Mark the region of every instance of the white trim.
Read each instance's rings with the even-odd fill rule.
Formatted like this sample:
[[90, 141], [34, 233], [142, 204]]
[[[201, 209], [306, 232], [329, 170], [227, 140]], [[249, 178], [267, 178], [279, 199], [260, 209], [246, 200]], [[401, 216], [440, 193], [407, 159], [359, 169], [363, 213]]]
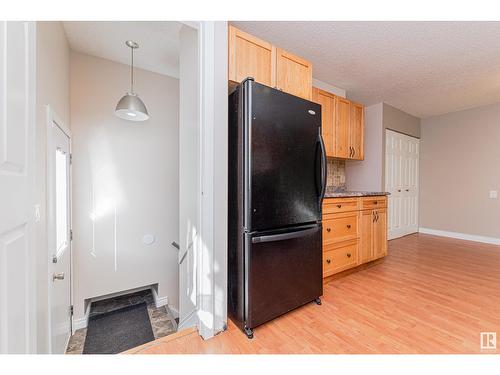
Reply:
[[[200, 21], [200, 22], [185, 24], [198, 30], [198, 48], [199, 68], [198, 75], [199, 93], [199, 140], [198, 173], [199, 189], [197, 195], [198, 215], [197, 220], [198, 236], [193, 244], [195, 281], [196, 285], [196, 308], [183, 318], [179, 325], [180, 329], [191, 326], [197, 326], [200, 335], [205, 339], [212, 337], [226, 326], [227, 317], [226, 306], [227, 294], [225, 284], [220, 281], [226, 279], [227, 267], [225, 256], [227, 249], [225, 230], [220, 233], [227, 219], [225, 200], [227, 200], [224, 188], [219, 188], [227, 183], [227, 174], [221, 173], [221, 165], [227, 165], [227, 153], [219, 151], [218, 147], [227, 148], [227, 91], [227, 37], [221, 38], [221, 31], [227, 32], [227, 22]], [[218, 223], [217, 234], [213, 223]], [[219, 267], [216, 274], [215, 264]], [[216, 286], [221, 289], [216, 291]], [[220, 179], [225, 177], [226, 181]]]
[[213, 241], [213, 216], [214, 206], [213, 202], [214, 184], [213, 178], [214, 174], [214, 83], [214, 22], [200, 22], [199, 37], [201, 53], [200, 65], [201, 117], [201, 149], [200, 158], [201, 196], [200, 209], [201, 219], [198, 258], [198, 274], [197, 279], [199, 284], [198, 293], [198, 329], [201, 336], [206, 339], [211, 337], [215, 334], [214, 330], [213, 317], [214, 308], [213, 299], [214, 282], [213, 277], [213, 256], [214, 252]]
[[156, 288], [152, 287], [151, 287], [151, 289], [154, 301], [156, 308], [158, 308], [162, 306], [168, 305], [168, 296], [163, 297], [159, 297]]
[[[55, 214], [54, 210], [55, 204], [55, 188], [52, 183], [55, 179], [55, 162], [49, 151], [53, 146], [53, 123], [68, 137], [70, 158], [68, 179], [69, 199], [69, 227], [72, 231], [72, 165], [71, 161], [72, 145], [71, 131], [63, 122], [50, 105], [46, 105], [46, 174], [47, 178], [46, 182], [47, 194], [47, 251], [46, 255], [48, 264], [48, 270], [47, 279], [48, 287], [47, 294], [48, 309], [47, 313], [48, 323], [48, 336], [47, 340], [49, 353], [52, 353], [52, 322], [51, 318], [52, 300], [52, 281], [51, 279], [52, 255], [49, 249], [54, 248], [55, 238]], [[73, 298], [74, 294], [73, 285], [73, 257], [72, 240], [70, 240], [68, 248], [70, 265], [70, 305], [74, 304]], [[71, 326], [71, 334], [76, 330], [73, 327], [74, 319], [70, 316]]]
[[88, 325], [89, 315], [90, 313], [91, 301], [87, 306], [84, 317], [79, 319], [74, 319], [73, 317], [73, 326], [72, 324], [73, 329], [73, 333], [74, 335], [75, 331], [83, 328], [86, 328]]
[[[226, 305], [227, 301], [227, 289], [226, 285], [227, 265], [226, 257], [227, 249], [227, 225], [227, 198], [225, 186], [227, 182], [227, 172], [223, 172], [227, 163], [227, 153], [218, 151], [227, 147], [227, 23], [204, 21], [200, 23], [199, 38], [201, 45], [200, 71], [201, 107], [201, 148], [200, 157], [201, 196], [200, 209], [201, 220], [197, 250], [198, 272], [197, 278], [198, 282], [198, 329], [201, 336], [205, 339], [210, 338], [226, 327], [227, 317]], [[219, 269], [215, 269], [216, 264]]]
[[[37, 29], [36, 22], [29, 20], [26, 24], [28, 40], [27, 44], [29, 59], [27, 70], [29, 90], [28, 88], [29, 112], [29, 125], [26, 130], [29, 132], [28, 139], [29, 145], [35, 150], [37, 129], [36, 123], [37, 121], [37, 78]], [[36, 253], [44, 247], [39, 247], [35, 233], [37, 224], [32, 222], [28, 225], [29, 235], [28, 239], [31, 250], [32, 257], [28, 266], [31, 270], [31, 274], [28, 276], [27, 281], [31, 291], [27, 297], [30, 320], [30, 323], [27, 331], [28, 339], [28, 351], [31, 355], [37, 353], [38, 330], [37, 317], [38, 306], [36, 293], [38, 280], [36, 276], [37, 270]], [[27, 160], [30, 169], [28, 177], [31, 181], [31, 188], [28, 193], [28, 197], [32, 207], [39, 203], [37, 196], [38, 183], [36, 178], [37, 166], [37, 151], [27, 152]]]
[[489, 244], [500, 245], [500, 238], [468, 234], [457, 232], [446, 231], [434, 229], [419, 227], [419, 233], [434, 235], [439, 236], [459, 239]]

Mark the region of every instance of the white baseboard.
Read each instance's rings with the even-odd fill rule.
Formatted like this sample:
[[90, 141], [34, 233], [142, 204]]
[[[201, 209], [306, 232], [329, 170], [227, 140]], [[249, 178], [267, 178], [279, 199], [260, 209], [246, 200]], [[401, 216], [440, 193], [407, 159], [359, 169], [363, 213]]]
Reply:
[[91, 303], [89, 303], [85, 312], [84, 318], [76, 319], [73, 318], [73, 323], [72, 331], [73, 335], [75, 331], [87, 327], [89, 318], [90, 310]]
[[477, 242], [492, 244], [496, 245], [500, 245], [500, 238], [491, 237], [475, 235], [456, 232], [446, 231], [419, 227], [419, 233], [434, 235], [439, 236], [459, 239]]
[[156, 307], [158, 308], [162, 306], [168, 305], [168, 296], [163, 297], [159, 297], [157, 292], [156, 288], [151, 288], [152, 293], [155, 304]]

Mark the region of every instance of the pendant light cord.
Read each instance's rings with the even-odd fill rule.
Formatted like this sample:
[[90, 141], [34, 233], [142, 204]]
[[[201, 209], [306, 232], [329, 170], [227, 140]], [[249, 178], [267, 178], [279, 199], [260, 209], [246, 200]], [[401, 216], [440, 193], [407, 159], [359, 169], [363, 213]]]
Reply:
[[134, 94], [134, 49], [133, 47], [129, 47], [131, 48], [131, 93]]

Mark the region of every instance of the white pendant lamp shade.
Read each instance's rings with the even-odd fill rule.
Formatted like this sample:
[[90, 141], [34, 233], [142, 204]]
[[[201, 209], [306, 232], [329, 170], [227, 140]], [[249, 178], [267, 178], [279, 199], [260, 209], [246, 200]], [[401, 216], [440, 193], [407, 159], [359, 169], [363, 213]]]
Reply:
[[126, 45], [131, 48], [131, 90], [124, 95], [119, 101], [116, 107], [115, 112], [116, 116], [126, 120], [139, 122], [149, 119], [149, 115], [146, 107], [144, 103], [134, 91], [134, 64], [133, 66], [134, 49], [137, 49], [139, 46], [136, 42], [128, 40], [130, 41], [126, 41]]

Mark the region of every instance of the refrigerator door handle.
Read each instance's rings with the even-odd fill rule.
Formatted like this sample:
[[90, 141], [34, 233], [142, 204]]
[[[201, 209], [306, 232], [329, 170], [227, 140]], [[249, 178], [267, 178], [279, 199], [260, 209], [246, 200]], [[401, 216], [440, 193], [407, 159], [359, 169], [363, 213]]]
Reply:
[[321, 134], [321, 128], [317, 128], [319, 129], [318, 139], [320, 144], [321, 150], [321, 189], [319, 202], [321, 206], [324, 197], [326, 192], [327, 180], [327, 158], [325, 145]]
[[320, 227], [316, 224], [312, 227], [309, 227], [306, 229], [290, 232], [278, 234], [265, 235], [252, 238], [252, 243], [256, 243], [273, 242], [293, 239], [303, 237], [311, 234], [317, 231]]

